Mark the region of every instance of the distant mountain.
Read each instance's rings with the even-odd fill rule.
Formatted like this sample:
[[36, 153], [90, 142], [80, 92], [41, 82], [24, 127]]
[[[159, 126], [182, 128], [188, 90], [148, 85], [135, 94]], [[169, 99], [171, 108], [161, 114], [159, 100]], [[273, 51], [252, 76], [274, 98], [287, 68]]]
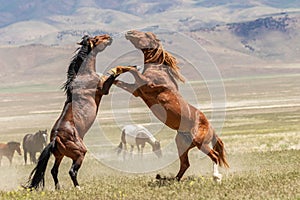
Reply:
[[214, 45], [225, 47], [232, 50], [256, 56], [260, 58], [274, 61], [277, 60], [283, 60], [291, 62], [299, 62], [300, 48], [299, 50], [300, 42], [300, 14], [277, 13], [270, 16], [248, 21], [237, 22], [220, 25], [216, 25], [209, 28], [200, 28], [191, 30], [192, 32], [209, 41], [213, 41]]
[[71, 0], [73, 1], [65, 0], [22, 0], [23, 1], [15, 0], [0, 0], [0, 27], [4, 27], [16, 22], [30, 20], [39, 20], [46, 21], [50, 24], [52, 20], [48, 21], [47, 20], [49, 16], [58, 15], [62, 15], [66, 16], [75, 15], [79, 8], [88, 7], [98, 9], [108, 9], [122, 12], [138, 16], [142, 16], [152, 14], [164, 12], [173, 7], [179, 6], [181, 1], [177, 0], [167, 0], [163, 1], [155, 0], [142, 0], [138, 1], [132, 0]]
[[[115, 36], [129, 29], [138, 29], [148, 27], [157, 27], [185, 33], [197, 41], [210, 53], [218, 65], [227, 73], [233, 73], [233, 66], [250, 66], [256, 69], [255, 63], [283, 62], [294, 63], [300, 62], [300, 0], [294, 0], [248, 0], [244, 1], [236, 0], [146, 0], [59, 0], [9, 0], [0, 0], [0, 62], [1, 66], [0, 79], [9, 81], [14, 80], [6, 74], [30, 80], [32, 71], [43, 79], [46, 75], [45, 71], [49, 68], [63, 71], [66, 65], [64, 56], [69, 56], [74, 48], [74, 45], [82, 35], [87, 34], [93, 35], [107, 33]], [[8, 55], [18, 55], [17, 62]], [[41, 52], [45, 52], [39, 57], [33, 56]], [[21, 68], [18, 72], [14, 72], [16, 68]], [[26, 54], [30, 53], [31, 57]]]
[[295, 8], [300, 7], [300, 2], [297, 0], [285, 0], [284, 2], [281, 0], [256, 0], [250, 1], [230, 0], [215, 0], [213, 1], [209, 0], [194, 0], [195, 5], [201, 7], [208, 7], [225, 6], [229, 6], [236, 9], [240, 9], [247, 8], [257, 5], [264, 5], [270, 7], [285, 9], [288, 8]]

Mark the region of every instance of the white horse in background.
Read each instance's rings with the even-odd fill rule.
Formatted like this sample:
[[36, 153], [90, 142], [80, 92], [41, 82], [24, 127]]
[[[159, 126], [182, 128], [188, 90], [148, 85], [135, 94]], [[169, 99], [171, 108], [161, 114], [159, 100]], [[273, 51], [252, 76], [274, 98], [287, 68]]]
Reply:
[[125, 160], [125, 156], [127, 149], [127, 144], [129, 144], [131, 148], [130, 151], [131, 156], [135, 145], [136, 147], [137, 145], [138, 153], [142, 159], [143, 154], [143, 150], [145, 146], [146, 143], [148, 143], [152, 146], [152, 150], [156, 155], [158, 158], [162, 157], [162, 155], [160, 143], [144, 126], [140, 125], [125, 125], [122, 130], [121, 141], [118, 147], [118, 155], [123, 149], [123, 157]]

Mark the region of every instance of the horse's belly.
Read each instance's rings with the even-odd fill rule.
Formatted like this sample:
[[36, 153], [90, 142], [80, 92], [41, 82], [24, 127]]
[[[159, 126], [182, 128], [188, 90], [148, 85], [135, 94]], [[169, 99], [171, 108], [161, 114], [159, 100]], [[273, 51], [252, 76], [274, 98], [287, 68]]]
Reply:
[[132, 136], [128, 134], [125, 135], [125, 140], [127, 144], [131, 145], [135, 145], [136, 143], [136, 137]]
[[191, 110], [191, 108], [187, 102], [183, 101], [182, 101], [176, 97], [171, 96], [167, 96], [163, 95], [165, 96], [159, 96], [158, 100], [159, 100], [157, 104], [152, 105], [150, 108], [153, 113], [158, 119], [169, 127], [176, 130], [183, 129], [189, 131], [186, 129], [190, 129], [195, 119], [193, 119], [193, 115], [194, 109]]

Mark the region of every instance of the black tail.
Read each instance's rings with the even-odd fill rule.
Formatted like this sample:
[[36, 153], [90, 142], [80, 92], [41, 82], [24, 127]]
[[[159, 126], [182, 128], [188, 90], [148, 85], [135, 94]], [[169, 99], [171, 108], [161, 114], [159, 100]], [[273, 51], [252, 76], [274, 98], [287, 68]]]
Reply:
[[122, 142], [121, 141], [117, 148], [117, 154], [119, 155], [121, 153], [123, 145], [122, 146]]
[[22, 186], [29, 189], [36, 189], [42, 186], [43, 188], [44, 186], [44, 177], [47, 165], [48, 162], [53, 150], [55, 141], [54, 140], [48, 144], [44, 149], [38, 159], [38, 162], [36, 166], [32, 171], [30, 174], [29, 179], [26, 185], [27, 186]]

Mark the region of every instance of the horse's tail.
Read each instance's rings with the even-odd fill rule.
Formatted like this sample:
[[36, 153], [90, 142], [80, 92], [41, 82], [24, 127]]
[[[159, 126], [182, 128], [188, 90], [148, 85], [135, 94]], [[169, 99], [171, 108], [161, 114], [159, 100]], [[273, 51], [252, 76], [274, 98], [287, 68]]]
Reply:
[[123, 143], [127, 142], [126, 141], [125, 138], [125, 134], [126, 134], [124, 129], [122, 130], [121, 141], [117, 148], [117, 154], [119, 155], [121, 152], [123, 148]]
[[121, 141], [117, 148], [117, 154], [119, 155], [121, 152], [123, 148], [123, 145]]
[[219, 165], [225, 167], [225, 168], [229, 168], [229, 165], [226, 158], [226, 155], [223, 141], [219, 138], [215, 132], [214, 133], [212, 142], [214, 146], [214, 148], [213, 149], [218, 152], [219, 155], [218, 159], [219, 161]]
[[55, 140], [54, 140], [48, 144], [43, 150], [41, 153], [41, 154], [38, 159], [38, 162], [36, 166], [32, 171], [30, 174], [29, 179], [26, 186], [22, 186], [29, 189], [36, 189], [40, 187], [40, 186], [44, 187], [44, 178], [47, 165], [47, 164], [52, 153], [53, 152]]

